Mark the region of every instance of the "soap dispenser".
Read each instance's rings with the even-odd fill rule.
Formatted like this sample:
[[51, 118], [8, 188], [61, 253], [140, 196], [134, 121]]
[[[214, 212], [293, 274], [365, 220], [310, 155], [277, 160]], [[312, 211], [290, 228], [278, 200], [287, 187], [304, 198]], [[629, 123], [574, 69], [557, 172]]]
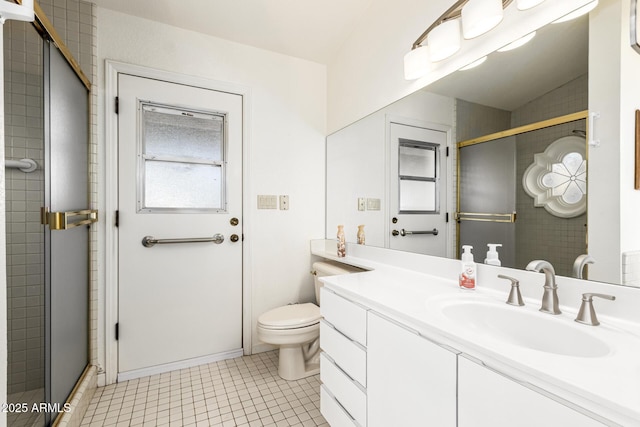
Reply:
[[476, 286], [476, 265], [474, 261], [473, 255], [471, 252], [473, 246], [467, 245], [462, 245], [463, 253], [461, 257], [462, 263], [462, 270], [459, 277], [459, 285], [461, 289], [470, 290], [474, 290]]
[[487, 245], [489, 249], [487, 253], [486, 258], [484, 262], [486, 264], [498, 266], [501, 266], [501, 262], [499, 259], [499, 255], [496, 248], [498, 247], [502, 247], [502, 244], [489, 244]]

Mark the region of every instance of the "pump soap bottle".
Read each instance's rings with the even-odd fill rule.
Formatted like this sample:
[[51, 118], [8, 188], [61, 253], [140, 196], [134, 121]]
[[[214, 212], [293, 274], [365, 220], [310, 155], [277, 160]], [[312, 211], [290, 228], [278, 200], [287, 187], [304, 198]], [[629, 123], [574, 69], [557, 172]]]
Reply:
[[461, 289], [470, 290], [474, 290], [476, 286], [476, 265], [474, 261], [473, 255], [471, 252], [473, 246], [467, 245], [462, 245], [463, 253], [461, 257], [462, 263], [462, 270], [459, 277], [459, 285]]
[[498, 247], [502, 247], [502, 244], [489, 244], [487, 245], [489, 249], [487, 253], [486, 258], [484, 262], [486, 264], [498, 266], [501, 266], [501, 262], [499, 258], [499, 255], [496, 248]]

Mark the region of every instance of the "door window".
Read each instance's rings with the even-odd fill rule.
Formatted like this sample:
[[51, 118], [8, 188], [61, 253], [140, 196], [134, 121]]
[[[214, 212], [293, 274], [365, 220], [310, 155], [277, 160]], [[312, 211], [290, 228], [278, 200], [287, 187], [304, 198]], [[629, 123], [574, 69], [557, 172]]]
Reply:
[[146, 213], [172, 211], [179, 212], [199, 212], [226, 211], [225, 189], [225, 114], [197, 111], [140, 101], [140, 142], [138, 146], [139, 153], [138, 212]]
[[438, 198], [439, 193], [437, 184], [438, 176], [438, 144], [399, 139], [399, 213], [439, 213]]

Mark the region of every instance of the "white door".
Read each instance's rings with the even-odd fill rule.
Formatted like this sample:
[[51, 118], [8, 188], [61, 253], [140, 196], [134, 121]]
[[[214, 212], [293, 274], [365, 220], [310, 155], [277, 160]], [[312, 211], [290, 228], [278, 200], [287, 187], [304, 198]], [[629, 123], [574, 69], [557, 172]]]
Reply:
[[391, 122], [390, 127], [390, 184], [389, 213], [390, 225], [389, 248], [437, 256], [446, 256], [446, 156], [447, 132]]
[[[118, 380], [242, 354], [242, 96], [128, 75], [118, 74], [118, 142], [119, 152], [118, 241], [119, 282], [118, 299]], [[225, 239], [212, 241], [218, 233]], [[146, 236], [151, 245], [142, 245]]]

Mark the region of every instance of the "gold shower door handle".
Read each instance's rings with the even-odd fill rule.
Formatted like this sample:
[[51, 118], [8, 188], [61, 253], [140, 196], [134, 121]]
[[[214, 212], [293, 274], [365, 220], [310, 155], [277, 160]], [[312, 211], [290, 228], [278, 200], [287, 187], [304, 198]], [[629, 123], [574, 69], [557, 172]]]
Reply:
[[[44, 226], [48, 224], [51, 230], [64, 230], [84, 225], [88, 225], [98, 221], [98, 210], [90, 209], [74, 211], [58, 212], [49, 212], [47, 208], [41, 208], [41, 222]], [[72, 221], [71, 219], [79, 216], [86, 217], [83, 219]]]

